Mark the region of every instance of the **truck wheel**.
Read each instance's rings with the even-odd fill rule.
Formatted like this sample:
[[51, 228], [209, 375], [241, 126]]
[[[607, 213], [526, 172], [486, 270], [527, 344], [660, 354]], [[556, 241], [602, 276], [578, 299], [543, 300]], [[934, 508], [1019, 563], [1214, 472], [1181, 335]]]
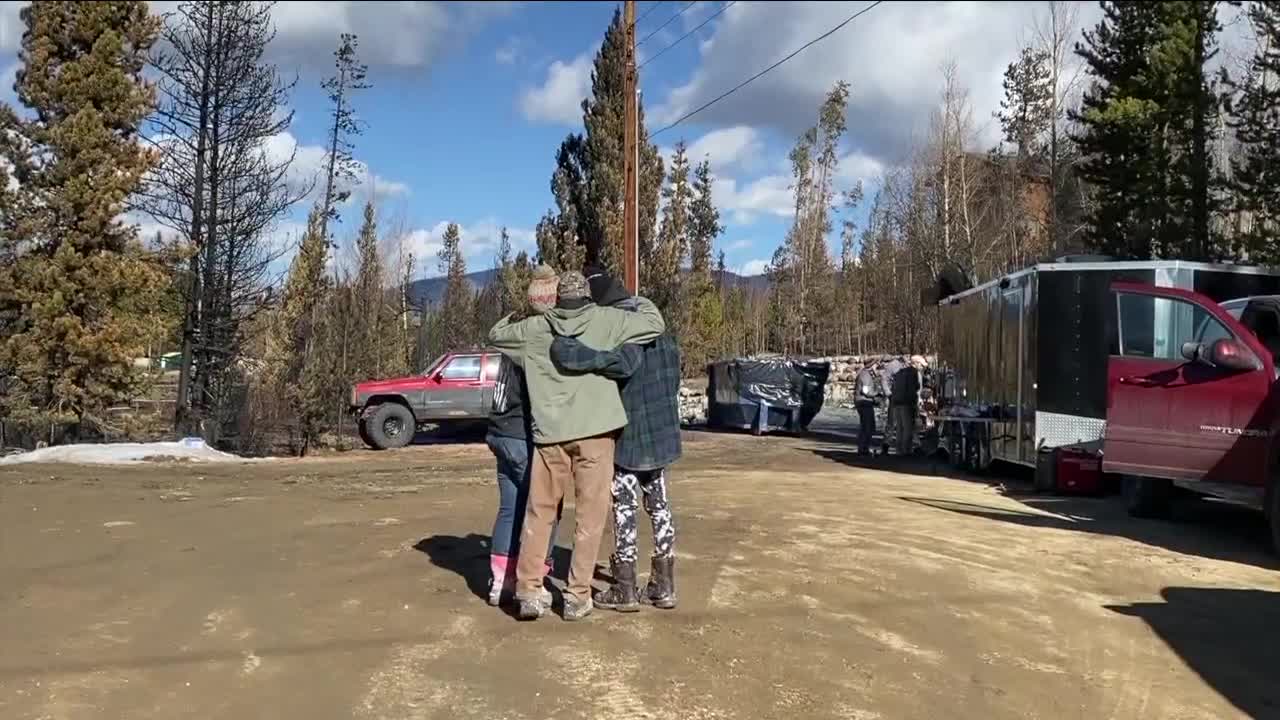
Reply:
[[364, 418], [360, 418], [357, 423], [358, 434], [363, 443], [370, 448], [376, 448], [368, 430], [368, 423]]
[[1170, 480], [1141, 477], [1126, 476], [1122, 481], [1122, 489], [1128, 512], [1132, 517], [1153, 518], [1165, 518], [1169, 515], [1173, 486]]
[[416, 430], [416, 423], [412, 412], [405, 406], [389, 401], [378, 406], [365, 422], [366, 431], [369, 437], [369, 444], [376, 449], [390, 449], [404, 447], [412, 441]]

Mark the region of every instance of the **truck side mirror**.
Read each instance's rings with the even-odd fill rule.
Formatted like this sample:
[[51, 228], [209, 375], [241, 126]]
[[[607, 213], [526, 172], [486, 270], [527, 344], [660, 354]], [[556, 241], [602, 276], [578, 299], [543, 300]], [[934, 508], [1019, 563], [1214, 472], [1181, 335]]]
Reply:
[[1258, 359], [1250, 349], [1238, 341], [1230, 338], [1224, 338], [1216, 341], [1210, 346], [1209, 357], [1211, 363], [1214, 367], [1237, 371], [1254, 371], [1260, 369], [1262, 366]]

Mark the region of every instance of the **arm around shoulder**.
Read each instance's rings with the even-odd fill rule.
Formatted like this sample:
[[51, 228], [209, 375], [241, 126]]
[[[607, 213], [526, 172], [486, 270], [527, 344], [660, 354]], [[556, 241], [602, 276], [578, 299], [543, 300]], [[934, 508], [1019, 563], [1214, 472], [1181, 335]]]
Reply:
[[621, 311], [622, 319], [620, 330], [620, 335], [615, 344], [634, 343], [646, 343], [658, 337], [665, 329], [665, 321], [660, 311], [654, 303], [646, 298], [636, 296], [635, 300], [636, 312]]
[[511, 322], [511, 314], [497, 321], [488, 334], [488, 341], [494, 348], [518, 362], [527, 334], [528, 322], [532, 317], [516, 323]]

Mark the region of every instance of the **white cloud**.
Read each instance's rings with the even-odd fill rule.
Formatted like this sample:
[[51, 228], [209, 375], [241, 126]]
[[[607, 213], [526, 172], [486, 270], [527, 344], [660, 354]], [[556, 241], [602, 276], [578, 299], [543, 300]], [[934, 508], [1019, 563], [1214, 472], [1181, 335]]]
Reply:
[[27, 3], [21, 2], [2, 1], [0, 5], [0, 52], [5, 53], [15, 52], [19, 46], [23, 30], [23, 25], [19, 16], [20, 10]]
[[[327, 155], [326, 149], [318, 145], [301, 145], [291, 132], [286, 131], [267, 139], [264, 149], [269, 158], [277, 162], [282, 161], [293, 152], [294, 158], [290, 171], [290, 180], [296, 188], [303, 188], [314, 181], [313, 200], [316, 192], [323, 190], [319, 186], [322, 181]], [[364, 201], [372, 191], [375, 199], [380, 201], [408, 195], [411, 189], [405, 183], [388, 179], [371, 172], [367, 164], [357, 161], [355, 181], [346, 189], [351, 192], [350, 201]]]
[[546, 80], [540, 86], [524, 89], [520, 99], [520, 109], [527, 119], [537, 122], [575, 126], [582, 122], [581, 102], [589, 94], [594, 50], [582, 54], [567, 63], [558, 60], [553, 62], [547, 72]]
[[[371, 66], [426, 67], [448, 50], [455, 49], [487, 21], [510, 11], [515, 2], [362, 2], [338, 1], [322, 3], [286, 1], [275, 4], [272, 14], [277, 31], [269, 51], [273, 59], [288, 65], [324, 70], [332, 68], [332, 54], [341, 33], [355, 33], [362, 41], [359, 50], [360, 59]], [[23, 30], [17, 13], [26, 2], [0, 1], [0, 52], [16, 50]], [[175, 11], [179, 2], [153, 1], [150, 8], [157, 14]]]
[[[698, 115], [693, 122], [718, 126], [750, 125], [794, 136], [815, 121], [820, 102], [838, 79], [851, 81], [848, 136], [852, 148], [880, 161], [897, 161], [905, 152], [913, 136], [924, 131], [939, 96], [942, 65], [954, 57], [961, 82], [970, 89], [975, 120], [991, 131], [990, 112], [997, 108], [1004, 68], [1014, 57], [1035, 14], [1044, 12], [1043, 3], [920, 2], [882, 4], [823, 41]], [[714, 22], [715, 34], [701, 46], [701, 63], [688, 81], [672, 90], [652, 113], [654, 124], [671, 122], [827, 30], [849, 15], [851, 8], [847, 3], [736, 3]], [[1092, 26], [1100, 13], [1096, 4], [1080, 4], [1080, 25]]]
[[19, 63], [15, 62], [0, 70], [0, 101], [16, 101], [16, 95], [13, 87], [16, 81], [16, 76], [20, 67]]
[[[469, 272], [486, 269], [492, 266], [498, 246], [502, 224], [493, 218], [485, 218], [469, 224], [459, 223], [460, 244]], [[429, 228], [414, 229], [405, 236], [404, 247], [413, 254], [417, 276], [430, 277], [439, 275], [437, 255], [442, 246], [441, 240], [450, 221], [441, 221]], [[536, 246], [534, 230], [521, 228], [507, 227], [514, 254], [522, 250], [532, 254]]]
[[[764, 152], [764, 140], [759, 131], [749, 126], [739, 125], [713, 130], [688, 144], [686, 153], [691, 164], [695, 165], [705, 159], [709, 161], [714, 172], [723, 173], [732, 170], [751, 170], [759, 166]], [[659, 150], [666, 166], [670, 167], [670, 161], [674, 151], [673, 147], [664, 147]]]
[[735, 270], [736, 274], [743, 276], [753, 276], [763, 274], [769, 265], [769, 261], [762, 259], [753, 259], [745, 263]]
[[786, 218], [793, 214], [794, 198], [790, 187], [791, 177], [780, 175], [767, 175], [739, 186], [738, 182], [732, 178], [716, 176], [713, 182], [713, 197], [718, 207], [734, 224], [743, 225], [750, 224], [762, 215]]
[[753, 244], [751, 240], [747, 239], [740, 239], [727, 244], [723, 249], [727, 252], [732, 252], [749, 248]]

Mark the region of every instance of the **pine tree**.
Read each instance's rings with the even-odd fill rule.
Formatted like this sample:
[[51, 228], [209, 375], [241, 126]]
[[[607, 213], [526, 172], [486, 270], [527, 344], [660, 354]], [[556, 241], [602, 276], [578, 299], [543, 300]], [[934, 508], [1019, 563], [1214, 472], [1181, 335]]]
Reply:
[[1079, 173], [1094, 186], [1097, 204], [1089, 219], [1089, 245], [1097, 251], [1132, 259], [1147, 259], [1153, 256], [1155, 229], [1168, 214], [1163, 205], [1162, 171], [1164, 146], [1155, 139], [1160, 104], [1153, 87], [1144, 80], [1151, 73], [1148, 56], [1157, 36], [1158, 10], [1156, 3], [1128, 2], [1103, 2], [1104, 17], [1093, 31], [1084, 31], [1084, 40], [1075, 50], [1086, 62], [1095, 82], [1083, 95], [1081, 112], [1072, 114], [1083, 130], [1075, 139], [1085, 159]]
[[704, 159], [695, 169], [692, 187], [692, 201], [690, 207], [689, 257], [691, 274], [703, 281], [709, 281], [714, 249], [714, 240], [725, 230], [720, 222], [720, 215], [712, 197], [713, 180], [708, 159]]
[[336, 74], [321, 82], [332, 106], [324, 190], [321, 201], [324, 211], [324, 229], [328, 233], [328, 222], [339, 218], [337, 207], [350, 196], [350, 184], [358, 175], [360, 166], [353, 156], [353, 138], [362, 132], [361, 124], [354, 111], [352, 100], [353, 92], [371, 87], [367, 79], [367, 66], [359, 62], [357, 55], [358, 39], [354, 34], [344, 33], [340, 35], [339, 47], [334, 53]]
[[[711, 276], [711, 265], [715, 239], [723, 230], [712, 194], [713, 186], [709, 163], [705, 158], [695, 169], [689, 200], [688, 239], [690, 270], [684, 278], [683, 305], [686, 310], [683, 325], [682, 341], [687, 372], [698, 375], [721, 349], [720, 336], [725, 332], [724, 303], [723, 298]], [[677, 158], [682, 157], [685, 150], [681, 144], [677, 149]], [[673, 172], [677, 163], [673, 160]], [[720, 262], [724, 261], [722, 252]]]
[[512, 256], [512, 251], [510, 239], [507, 229], [503, 227], [500, 232], [498, 248], [495, 257], [495, 281], [500, 289], [498, 309], [498, 316], [501, 317], [514, 311], [518, 304], [518, 298], [521, 293], [519, 288], [515, 265]]
[[459, 226], [455, 223], [448, 223], [442, 239], [442, 246], [438, 253], [438, 270], [446, 279], [446, 285], [438, 312], [439, 326], [438, 331], [439, 341], [445, 351], [463, 349], [473, 342], [474, 323], [472, 318], [473, 306], [473, 294], [467, 277], [465, 261], [460, 245], [461, 241]]
[[6, 136], [2, 149], [20, 184], [16, 197], [7, 192], [6, 212], [17, 212], [0, 222], [9, 238], [9, 263], [0, 274], [7, 338], [0, 338], [0, 368], [11, 375], [3, 401], [7, 415], [33, 424], [63, 426], [74, 439], [86, 424], [106, 428], [105, 409], [131, 396], [138, 382], [131, 362], [156, 335], [152, 309], [167, 280], [167, 271], [139, 247], [135, 228], [118, 219], [155, 157], [139, 143], [139, 127], [154, 105], [154, 88], [143, 79], [143, 68], [160, 26], [144, 2], [36, 2], [20, 10], [24, 31], [15, 91], [34, 118], [21, 121], [5, 107]]
[[1280, 233], [1280, 2], [1251, 2], [1248, 16], [1257, 38], [1257, 44], [1242, 81], [1233, 81], [1223, 72], [1226, 83], [1237, 95], [1230, 107], [1229, 125], [1235, 132], [1241, 147], [1241, 154], [1231, 159], [1232, 179], [1232, 210], [1246, 217], [1248, 230], [1241, 235], [1238, 246], [1233, 249], [1236, 256], [1255, 264], [1280, 265], [1280, 247], [1276, 241]]
[[[585, 259], [602, 264], [616, 275], [621, 275], [623, 228], [623, 124], [625, 104], [625, 29], [620, 10], [616, 10], [594, 62], [591, 95], [583, 101], [584, 133], [570, 135], [560, 146], [552, 187], [559, 209], [559, 238], [562, 244], [569, 241], [586, 246]], [[663, 179], [662, 161], [656, 146], [649, 141], [644, 119], [643, 104], [637, 100], [639, 132], [639, 245], [651, 244], [657, 221], [659, 194]], [[560, 265], [561, 269], [578, 266]]]
[[1026, 46], [1021, 52], [1018, 60], [1008, 65], [1003, 79], [1004, 96], [1000, 104], [1001, 110], [994, 114], [1001, 123], [1005, 140], [1013, 145], [1021, 158], [1041, 157], [1047, 150], [1046, 141], [1053, 119], [1055, 94], [1049, 52]]
[[324, 416], [331, 407], [334, 369], [331, 354], [316, 351], [326, 346], [333, 323], [326, 323], [330, 289], [325, 272], [329, 254], [329, 244], [325, 231], [325, 214], [322, 206], [316, 206], [310, 212], [306, 228], [287, 274], [276, 325], [279, 342], [270, 362], [275, 380], [274, 386], [285, 390], [298, 425], [298, 453], [304, 456], [319, 439]]
[[1085, 59], [1095, 83], [1084, 95], [1081, 112], [1072, 114], [1083, 130], [1075, 139], [1085, 160], [1080, 167], [1081, 176], [1095, 187], [1097, 201], [1090, 218], [1089, 243], [1095, 250], [1130, 258], [1170, 257], [1203, 260], [1218, 254], [1208, 223], [1215, 209], [1217, 196], [1208, 149], [1214, 131], [1210, 118], [1217, 112], [1218, 102], [1205, 68], [1215, 54], [1216, 2], [1103, 2], [1104, 17], [1093, 31], [1086, 31], [1076, 53]]
[[689, 181], [689, 165], [684, 142], [679, 142], [676, 146], [662, 196], [665, 202], [660, 229], [656, 237], [639, 244], [641, 293], [653, 300], [671, 324], [680, 299], [680, 273], [682, 262], [687, 253], [691, 228], [691, 214], [692, 190]]
[[849, 84], [840, 80], [831, 90], [819, 110], [817, 124], [801, 134], [789, 156], [794, 179], [795, 216], [782, 246], [775, 251], [768, 273], [773, 290], [770, 307], [773, 336], [786, 352], [807, 353], [815, 349], [822, 336], [820, 328], [831, 317], [834, 300], [834, 269], [826, 239], [832, 227], [831, 211], [835, 193], [833, 184], [838, 172], [839, 144], [848, 124], [845, 115], [849, 91]]
[[1221, 186], [1214, 170], [1209, 149], [1215, 139], [1221, 100], [1216, 83], [1208, 68], [1218, 53], [1217, 39], [1222, 27], [1217, 17], [1218, 1], [1186, 0], [1178, 2], [1161, 2], [1163, 40], [1154, 48], [1152, 64], [1158, 75], [1169, 77], [1167, 126], [1171, 128], [1171, 145], [1174, 149], [1171, 187], [1172, 209], [1182, 220], [1180, 229], [1171, 228], [1162, 243], [1163, 251], [1174, 257], [1203, 261], [1220, 259], [1223, 253], [1210, 225], [1221, 204]]
[[355, 350], [347, 380], [353, 382], [382, 377], [387, 358], [388, 336], [392, 331], [386, 300], [382, 261], [378, 243], [375, 207], [371, 201], [365, 204], [362, 223], [356, 242], [358, 262], [352, 297], [352, 312], [355, 321], [352, 330]]

